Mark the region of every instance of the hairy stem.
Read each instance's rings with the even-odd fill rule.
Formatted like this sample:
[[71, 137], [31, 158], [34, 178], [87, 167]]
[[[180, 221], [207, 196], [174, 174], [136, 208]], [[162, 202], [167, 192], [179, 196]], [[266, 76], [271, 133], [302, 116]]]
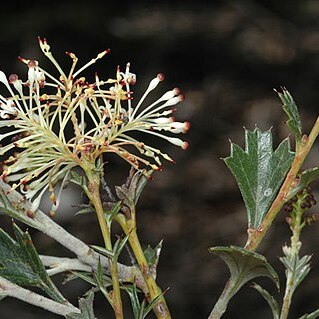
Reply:
[[[282, 308], [281, 310], [280, 319], [287, 319], [289, 313], [292, 297], [294, 292], [296, 288], [296, 270], [287, 268], [286, 271], [286, 285]], [[300, 210], [296, 215], [293, 228], [291, 227], [293, 234], [291, 238], [291, 258], [295, 260], [299, 260], [300, 240], [300, 236], [302, 228], [303, 228], [302, 223], [302, 211]]]
[[319, 117], [318, 117], [309, 135], [310, 136], [303, 136], [303, 140], [297, 150], [294, 160], [285, 180], [282, 185], [280, 190], [276, 198], [272, 204], [270, 208], [258, 229], [250, 231], [247, 243], [246, 242], [245, 248], [252, 251], [256, 250], [265, 235], [267, 231], [285, 203], [287, 201], [289, 192], [300, 170], [300, 169], [308, 155], [319, 133]]

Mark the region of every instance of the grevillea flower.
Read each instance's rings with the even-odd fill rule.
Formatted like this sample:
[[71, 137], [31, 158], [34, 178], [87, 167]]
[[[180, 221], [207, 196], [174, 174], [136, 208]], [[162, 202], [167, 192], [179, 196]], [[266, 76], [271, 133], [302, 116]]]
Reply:
[[183, 97], [177, 88], [167, 92], [150, 104], [144, 103], [145, 99], [158, 85], [164, 78], [162, 74], [157, 75], [149, 84], [145, 92], [137, 104], [133, 104], [133, 93], [130, 88], [136, 81], [136, 76], [131, 72], [129, 63], [123, 73], [118, 67], [115, 78], [101, 80], [96, 74], [94, 83], [88, 83], [85, 78], [80, 76], [81, 72], [106, 55], [110, 50], [104, 51], [76, 71], [78, 59], [73, 53], [66, 52], [73, 61], [68, 73], [64, 72], [53, 56], [46, 39], [39, 39], [39, 44], [43, 54], [54, 64], [59, 76], [54, 76], [42, 68], [38, 61], [21, 58], [19, 59], [28, 66], [27, 80], [23, 81], [15, 73], [8, 77], [0, 70], [0, 79], [9, 93], [8, 97], [0, 95], [0, 128], [3, 132], [0, 136], [2, 145], [0, 155], [8, 155], [7, 159], [3, 162], [3, 177], [12, 185], [12, 189], [19, 188], [26, 198], [32, 201], [34, 211], [38, 206], [42, 195], [48, 189], [52, 192], [53, 210], [58, 206], [59, 196], [54, 196], [54, 187], [58, 181], [64, 184], [68, 179], [70, 170], [78, 165], [84, 169], [88, 163], [101, 167], [101, 154], [106, 153], [115, 153], [137, 169], [148, 167], [154, 170], [160, 169], [162, 159], [173, 161], [168, 155], [146, 143], [133, 137], [132, 133], [138, 131], [162, 138], [183, 149], [187, 149], [188, 143], [166, 133], [185, 133], [189, 128], [189, 122], [178, 122], [171, 116], [174, 111], [173, 106], [182, 101]]

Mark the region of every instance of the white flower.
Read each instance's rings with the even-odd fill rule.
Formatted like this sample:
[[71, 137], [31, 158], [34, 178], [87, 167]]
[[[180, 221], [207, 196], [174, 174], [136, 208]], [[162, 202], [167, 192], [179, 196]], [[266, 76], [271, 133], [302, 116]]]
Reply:
[[[139, 101], [135, 105], [131, 88], [136, 82], [136, 75], [130, 72], [130, 63], [123, 73], [118, 67], [115, 78], [102, 80], [96, 75], [94, 83], [88, 83], [84, 77], [79, 77], [81, 72], [107, 54], [107, 49], [76, 71], [78, 59], [73, 53], [67, 53], [73, 62], [69, 72], [65, 73], [54, 58], [46, 41], [39, 39], [40, 47], [47, 58], [51, 61], [58, 71], [58, 78], [41, 68], [39, 61], [20, 58], [27, 66], [28, 70], [25, 82], [13, 73], [8, 80], [4, 73], [0, 70], [0, 80], [8, 90], [9, 97], [0, 96], [0, 128], [11, 127], [10, 131], [0, 135], [1, 140], [11, 139], [0, 151], [1, 156], [13, 151], [18, 151], [6, 160], [2, 177], [12, 184], [12, 188], [19, 188], [26, 198], [33, 201], [33, 209], [36, 209], [43, 194], [47, 189], [54, 193], [54, 185], [58, 182], [66, 183], [70, 170], [77, 166], [87, 169], [87, 165], [96, 166], [101, 165], [102, 155], [106, 153], [115, 153], [137, 169], [148, 167], [155, 170], [162, 168], [161, 159], [173, 161], [170, 156], [135, 136], [134, 132], [141, 132], [161, 138], [183, 149], [188, 148], [188, 143], [176, 137], [167, 134], [185, 133], [190, 127], [189, 122], [177, 122], [172, 116], [176, 104], [184, 99], [178, 88], [168, 91], [152, 103], [145, 105], [145, 99], [165, 78], [159, 73], [150, 83]], [[53, 194], [51, 198], [53, 203], [52, 210], [57, 209], [60, 193], [57, 197]]]

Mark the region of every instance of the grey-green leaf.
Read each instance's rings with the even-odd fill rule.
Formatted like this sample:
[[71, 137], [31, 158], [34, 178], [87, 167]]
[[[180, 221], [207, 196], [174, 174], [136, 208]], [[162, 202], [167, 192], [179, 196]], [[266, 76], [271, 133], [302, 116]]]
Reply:
[[71, 313], [67, 315], [66, 316], [67, 319], [95, 319], [94, 311], [93, 308], [93, 304], [94, 294], [91, 290], [88, 294], [89, 295], [85, 298], [80, 298], [79, 302], [79, 306], [81, 313]]
[[208, 250], [212, 253], [220, 257], [227, 265], [230, 271], [231, 277], [231, 282], [233, 283], [232, 294], [233, 295], [246, 283], [251, 280], [258, 277], [267, 277], [271, 279], [276, 285], [279, 290], [279, 279], [277, 274], [271, 265], [267, 261], [267, 259], [263, 256], [254, 252], [245, 249], [241, 247], [234, 246], [226, 247], [220, 246], [212, 247]]
[[283, 109], [286, 114], [287, 114], [288, 118], [287, 122], [286, 123], [291, 131], [295, 137], [297, 143], [298, 145], [301, 141], [302, 135], [302, 128], [301, 121], [298, 109], [296, 104], [293, 98], [286, 88], [282, 88], [282, 93], [277, 91], [276, 92], [281, 100], [283, 104]]
[[313, 167], [315, 168], [311, 168], [304, 171], [299, 175], [299, 181], [296, 187], [292, 189], [293, 190], [289, 192], [288, 198], [290, 198], [297, 194], [300, 191], [306, 187], [312, 182], [318, 179], [319, 177], [319, 167]]
[[256, 253], [240, 247], [231, 246], [229, 247], [213, 247], [209, 249], [210, 252], [220, 257], [227, 265], [230, 271], [230, 277], [224, 288], [222, 293], [215, 305], [209, 317], [210, 318], [221, 318], [222, 314], [226, 311], [228, 303], [244, 284], [253, 279], [261, 276], [270, 278], [276, 285], [279, 289], [279, 282], [278, 275], [267, 261], [265, 257]]
[[255, 289], [261, 294], [268, 304], [271, 309], [273, 317], [273, 319], [279, 319], [279, 307], [277, 302], [274, 298], [268, 291], [264, 289], [259, 285], [253, 282], [252, 287]]
[[290, 149], [290, 144], [288, 139], [283, 140], [274, 152], [273, 147], [272, 135], [270, 130], [263, 132], [257, 128], [253, 131], [245, 130], [245, 150], [233, 143], [231, 145], [231, 155], [223, 160], [226, 164], [236, 179], [246, 206], [248, 219], [248, 225], [252, 228], [258, 228], [262, 222], [271, 204], [275, 198], [282, 183], [290, 167], [294, 157], [294, 153]]
[[1, 276], [14, 283], [23, 286], [37, 287], [41, 289], [53, 299], [58, 302], [65, 303], [65, 299], [54, 285], [47, 273], [32, 242], [32, 240], [28, 232], [24, 232], [14, 223], [14, 230], [16, 241], [9, 236], [4, 230], [0, 228], [0, 276]]

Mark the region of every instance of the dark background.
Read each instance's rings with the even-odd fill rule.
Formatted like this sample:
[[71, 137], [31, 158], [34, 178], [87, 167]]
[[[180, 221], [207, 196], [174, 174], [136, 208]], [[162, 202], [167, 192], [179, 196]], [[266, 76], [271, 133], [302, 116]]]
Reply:
[[[206, 318], [219, 295], [228, 275], [228, 270], [218, 258], [208, 253], [208, 247], [218, 245], [244, 245], [246, 238], [246, 220], [245, 209], [233, 178], [220, 158], [229, 155], [229, 139], [243, 146], [244, 128], [254, 129], [256, 123], [263, 130], [273, 127], [275, 145], [288, 135], [279, 101], [272, 89], [287, 86], [299, 105], [306, 133], [316, 118], [319, 96], [318, 84], [319, 74], [319, 1], [240, 1], [100, 1], [30, 2], [8, 1], [1, 4], [0, 27], [0, 68], [8, 74], [25, 72], [25, 66], [17, 61], [16, 56], [39, 59], [41, 63], [46, 63], [37, 46], [37, 36], [47, 37], [56, 58], [62, 63], [69, 63], [65, 51], [75, 52], [80, 59], [79, 65], [87, 61], [106, 48], [111, 48], [111, 54], [92, 67], [92, 75], [96, 71], [104, 78], [114, 75], [117, 64], [124, 66], [129, 60], [138, 78], [135, 95], [140, 96], [150, 79], [160, 72], [167, 76], [161, 87], [163, 91], [177, 86], [181, 88], [186, 97], [177, 114], [178, 119], [191, 121], [192, 127], [186, 137], [191, 147], [185, 152], [159, 141], [160, 147], [172, 155], [178, 162], [174, 165], [168, 163], [163, 172], [157, 173], [154, 180], [150, 182], [139, 203], [139, 232], [143, 244], [155, 244], [164, 238], [158, 278], [161, 288], [170, 287], [167, 298], [174, 318]], [[295, 295], [291, 319], [318, 308], [318, 246], [318, 224], [304, 230], [302, 254], [314, 254], [312, 261], [313, 269]], [[57, 218], [68, 230], [88, 243], [102, 243], [94, 215], [73, 217], [72, 201], [80, 202], [78, 190], [75, 199], [68, 199], [64, 211], [60, 210]], [[264, 300], [246, 285], [231, 302], [225, 318], [272, 318]], [[269, 260], [282, 277], [284, 269], [279, 260], [282, 245], [289, 240], [290, 233], [281, 213], [259, 249]], [[53, 315], [13, 299], [6, 299], [0, 303], [1, 319], [26, 318], [58, 318]], [[72, 256], [44, 235], [34, 232], [33, 236], [40, 253]], [[122, 184], [129, 167], [112, 157], [107, 172], [110, 183]], [[65, 295], [73, 301], [88, 288], [79, 282], [64, 286]], [[110, 308], [102, 297], [97, 295], [95, 302], [98, 318], [112, 318], [113, 314], [106, 315], [104, 310]], [[318, 148], [317, 144], [306, 166], [318, 165]], [[261, 280], [279, 299], [284, 292], [279, 292], [266, 280]], [[9, 221], [2, 216], [3, 223], [8, 227]]]

